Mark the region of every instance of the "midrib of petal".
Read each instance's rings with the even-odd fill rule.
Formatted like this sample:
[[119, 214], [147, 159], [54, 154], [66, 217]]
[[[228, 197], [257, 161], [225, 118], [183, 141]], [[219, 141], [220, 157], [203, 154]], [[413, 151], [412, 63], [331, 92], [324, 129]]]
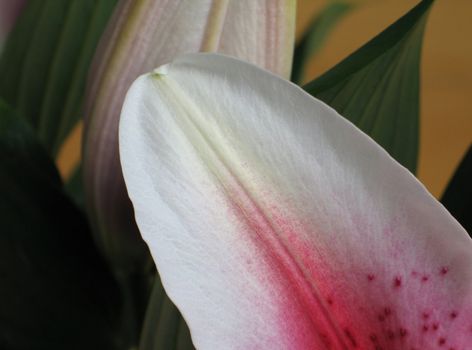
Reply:
[[[296, 2], [292, 0], [283, 0], [275, 6], [271, 6], [273, 0], [268, 0], [266, 7], [266, 15], [265, 34], [266, 38], [272, 38], [272, 41], [266, 40], [270, 45], [269, 54], [264, 53], [266, 63], [266, 67], [276, 67], [282, 76], [289, 78], [291, 71], [293, 57], [295, 29], [295, 22]], [[280, 50], [281, 47], [284, 51]]]
[[[270, 215], [257, 202], [255, 193], [250, 190], [244, 180], [245, 176], [238, 169], [237, 164], [241, 164], [237, 155], [226, 149], [223, 142], [213, 141], [208, 132], [211, 127], [205, 120], [205, 115], [200, 109], [171, 78], [157, 71], [152, 80], [164, 101], [175, 108], [179, 108], [178, 112], [172, 115], [181, 117], [174, 120], [205, 166], [217, 182], [237, 213], [254, 235], [249, 238], [262, 248], [269, 257], [271, 262], [278, 266], [274, 269], [285, 278], [297, 289], [296, 297], [300, 305], [304, 307], [308, 312], [314, 335], [321, 329], [329, 334], [330, 340], [334, 342], [334, 349], [349, 349], [348, 342], [337, 320], [333, 318], [323, 298], [317, 289], [316, 283], [284, 241], [280, 227], [270, 219]], [[316, 318], [315, 312], [321, 314], [322, 327], [320, 327], [320, 320]], [[212, 135], [214, 139], [222, 139], [221, 135]]]
[[216, 52], [218, 48], [223, 29], [229, 2], [229, 0], [213, 0], [206, 24], [202, 41], [200, 48], [200, 51], [205, 52]]

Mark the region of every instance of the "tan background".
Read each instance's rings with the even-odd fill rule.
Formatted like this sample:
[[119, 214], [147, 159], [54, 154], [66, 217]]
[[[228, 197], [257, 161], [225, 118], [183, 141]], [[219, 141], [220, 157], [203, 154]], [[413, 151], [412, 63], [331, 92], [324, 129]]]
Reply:
[[[420, 179], [435, 196], [439, 196], [442, 192], [467, 148], [472, 140], [472, 0], [437, 0], [431, 11], [426, 30], [422, 63], [421, 117], [420, 154], [418, 175]], [[398, 18], [420, 1], [416, 0], [358, 0], [352, 2], [358, 5], [352, 12], [345, 17], [333, 31], [319, 55], [314, 59], [307, 74], [309, 81], [331, 67]], [[303, 32], [311, 17], [325, 5], [328, 1], [314, 0], [299, 0], [297, 35]]]
[[[439, 197], [472, 139], [472, 72], [471, 68], [472, 58], [472, 0], [437, 0], [433, 8], [427, 25], [422, 65], [421, 118], [421, 132], [419, 178], [435, 196]], [[415, 5], [419, 0], [351, 0], [358, 6], [340, 22], [331, 34], [321, 52], [315, 57], [308, 70], [306, 78], [310, 80], [331, 67], [386, 27]], [[72, 134], [59, 156], [58, 163], [63, 176], [68, 176], [79, 158], [81, 126], [79, 126]], [[297, 37], [301, 34], [312, 17], [326, 4], [328, 0], [298, 0]]]

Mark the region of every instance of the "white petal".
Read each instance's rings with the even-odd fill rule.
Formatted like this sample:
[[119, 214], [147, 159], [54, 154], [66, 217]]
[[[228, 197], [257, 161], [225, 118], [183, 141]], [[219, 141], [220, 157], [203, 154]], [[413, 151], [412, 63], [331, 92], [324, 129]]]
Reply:
[[[87, 205], [95, 231], [100, 233], [109, 255], [125, 265], [143, 255], [138, 242], [135, 238], [132, 219], [128, 214], [131, 210], [122, 177], [118, 154], [118, 120], [125, 94], [133, 81], [141, 74], [170, 61], [179, 54], [202, 51], [219, 51], [234, 55], [277, 73], [289, 76], [293, 49], [294, 36], [295, 0], [121, 0], [118, 4], [97, 51], [91, 71], [87, 93], [85, 113], [84, 154], [84, 174]], [[123, 256], [131, 254], [131, 259]], [[135, 244], [137, 249], [130, 249]]]
[[195, 345], [200, 349], [337, 349], [432, 349], [438, 346], [464, 350], [472, 344], [472, 243], [465, 231], [410, 173], [365, 135], [323, 103], [314, 99], [292, 84], [246, 63], [218, 55], [194, 54], [185, 56], [136, 81], [127, 95], [120, 125], [120, 149], [125, 181], [134, 206], [139, 229], [150, 248], [168, 293], [188, 322]]

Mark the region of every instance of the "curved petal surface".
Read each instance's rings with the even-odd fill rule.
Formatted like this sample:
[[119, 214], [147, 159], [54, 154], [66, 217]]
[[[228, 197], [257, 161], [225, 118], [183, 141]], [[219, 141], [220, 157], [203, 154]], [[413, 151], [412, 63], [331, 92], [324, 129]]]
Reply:
[[[294, 38], [295, 0], [121, 0], [100, 43], [91, 72], [87, 92], [85, 113], [84, 154], [84, 174], [87, 203], [95, 230], [101, 234], [100, 240], [111, 256], [123, 261], [117, 264], [127, 265], [130, 259], [126, 257], [135, 241], [135, 226], [129, 214], [132, 210], [123, 181], [118, 153], [118, 120], [125, 95], [132, 82], [141, 74], [170, 61], [179, 54], [202, 51], [220, 51], [244, 59], [279, 74], [289, 77]], [[141, 255], [139, 243], [131, 253], [132, 257]]]
[[190, 327], [195, 345], [201, 349], [445, 349], [466, 350], [472, 345], [472, 242], [464, 230], [415, 178], [368, 137], [326, 105], [310, 96], [294, 85], [256, 67], [230, 58], [213, 54], [193, 54], [184, 56], [137, 80], [128, 92], [120, 122], [120, 150], [125, 180], [135, 211], [138, 226], [152, 253], [169, 296], [179, 308]]

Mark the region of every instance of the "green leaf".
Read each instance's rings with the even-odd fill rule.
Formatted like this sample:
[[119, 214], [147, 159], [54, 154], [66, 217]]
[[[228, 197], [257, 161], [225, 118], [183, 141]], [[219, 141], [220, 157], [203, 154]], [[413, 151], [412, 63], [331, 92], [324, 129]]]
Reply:
[[117, 0], [30, 0], [7, 42], [0, 64], [0, 95], [25, 118], [29, 121], [50, 153], [55, 157], [60, 146], [81, 116], [81, 105], [89, 66], [99, 39]]
[[18, 19], [14, 28], [9, 36], [2, 53], [0, 57], [0, 96], [11, 105], [15, 104], [18, 89], [20, 81], [21, 70], [31, 43], [33, 38], [30, 28], [36, 28], [39, 18], [37, 14], [40, 12], [43, 3], [39, 0], [30, 0], [22, 14]]
[[341, 1], [337, 1], [328, 3], [325, 7], [312, 21], [296, 46], [294, 54], [291, 80], [296, 83], [299, 83], [302, 79], [304, 75], [306, 66], [311, 58], [320, 50], [328, 36], [337, 23], [354, 7], [352, 4]]
[[97, 251], [83, 215], [70, 201], [63, 191], [59, 176], [53, 163], [35, 138], [34, 132], [0, 100], [0, 220], [0, 348], [12, 350], [29, 349], [115, 349], [120, 340], [116, 338], [120, 308], [119, 289], [105, 263]]
[[82, 209], [85, 208], [85, 202], [83, 186], [82, 177], [82, 166], [80, 163], [73, 172], [71, 177], [68, 180], [65, 185], [65, 190], [72, 199], [77, 206]]
[[472, 238], [472, 144], [466, 153], [442, 197], [441, 202], [466, 230]]
[[385, 149], [398, 161], [413, 172], [416, 171], [418, 154], [419, 132], [419, 109], [420, 61], [423, 35], [428, 12], [434, 0], [424, 0], [404, 16], [373, 39], [330, 70], [304, 87], [306, 91], [328, 104], [370, 136]]
[[192, 350], [194, 349], [189, 330], [179, 311], [165, 293], [158, 274], [156, 276], [152, 293], [147, 309], [145, 321], [141, 335], [140, 346], [140, 350]]

